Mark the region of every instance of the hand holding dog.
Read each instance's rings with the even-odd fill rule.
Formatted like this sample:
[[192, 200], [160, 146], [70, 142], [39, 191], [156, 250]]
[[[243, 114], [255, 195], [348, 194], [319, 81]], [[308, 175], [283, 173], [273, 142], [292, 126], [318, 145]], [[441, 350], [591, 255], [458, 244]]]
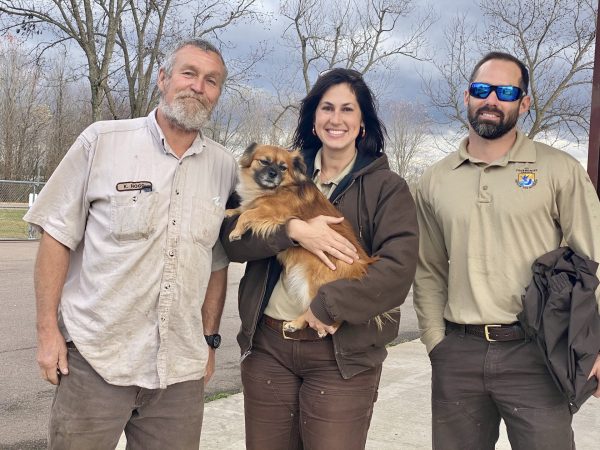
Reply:
[[292, 240], [296, 241], [304, 248], [314, 254], [325, 264], [332, 270], [336, 270], [336, 267], [326, 254], [328, 254], [349, 264], [359, 259], [357, 251], [353, 244], [341, 235], [332, 229], [329, 224], [342, 223], [344, 217], [333, 217], [320, 215], [306, 221], [298, 219], [291, 219], [287, 224], [287, 229], [288, 235]]
[[331, 325], [327, 325], [322, 322], [315, 316], [310, 308], [304, 313], [304, 318], [310, 327], [317, 331], [320, 336], [324, 336], [327, 334], [334, 334], [340, 326], [340, 323], [335, 323]]

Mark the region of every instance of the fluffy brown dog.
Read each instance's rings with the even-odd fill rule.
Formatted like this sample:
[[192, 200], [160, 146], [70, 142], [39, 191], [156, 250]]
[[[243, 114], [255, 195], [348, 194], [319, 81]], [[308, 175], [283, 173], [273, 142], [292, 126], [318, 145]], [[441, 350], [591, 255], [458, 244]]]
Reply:
[[[293, 218], [307, 220], [320, 215], [341, 217], [340, 213], [306, 176], [306, 167], [300, 153], [273, 146], [252, 144], [244, 153], [240, 160], [240, 183], [237, 190], [241, 198], [241, 206], [235, 210], [228, 210], [227, 215], [241, 213], [236, 226], [229, 236], [232, 241], [238, 239], [250, 229], [257, 236], [265, 238]], [[368, 256], [358, 241], [351, 226], [346, 220], [339, 224], [332, 224], [331, 227], [351, 242], [358, 251], [359, 260], [349, 264], [334, 257], [330, 257], [336, 266], [336, 270], [331, 270], [315, 255], [299, 246], [291, 247], [276, 256], [284, 268], [284, 273], [290, 296], [302, 305], [303, 310], [307, 310], [319, 287], [324, 284], [341, 278], [360, 279], [365, 275], [367, 266], [376, 260]], [[304, 316], [300, 317], [284, 325], [285, 331], [292, 332], [307, 326]]]

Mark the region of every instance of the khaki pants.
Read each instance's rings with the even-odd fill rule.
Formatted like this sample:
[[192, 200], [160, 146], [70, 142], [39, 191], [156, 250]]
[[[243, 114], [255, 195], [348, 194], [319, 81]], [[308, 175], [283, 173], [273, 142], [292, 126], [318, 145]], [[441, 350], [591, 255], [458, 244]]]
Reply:
[[566, 400], [557, 389], [535, 343], [522, 340], [503, 342], [488, 342], [484, 339], [457, 331], [447, 332], [446, 338], [431, 351], [432, 381], [433, 449], [438, 450], [493, 450], [498, 439], [500, 419], [504, 420], [512, 450], [570, 450], [575, 448], [571, 425], [572, 419]]
[[261, 323], [255, 333], [252, 353], [242, 362], [241, 370], [244, 393], [246, 444], [247, 450], [296, 450], [300, 449], [315, 450], [359, 450], [364, 449], [380, 378], [381, 366], [363, 372], [347, 380], [343, 379], [337, 366], [331, 337], [310, 341], [285, 340], [280, 333]]
[[49, 449], [58, 450], [114, 450], [124, 429], [127, 439], [127, 449], [136, 450], [146, 450], [159, 449], [198, 450], [203, 416], [203, 380], [188, 381], [171, 385], [166, 389], [146, 389], [135, 386], [115, 386], [107, 383], [99, 376], [74, 347], [70, 346], [68, 350], [69, 376], [62, 376], [52, 404], [49, 431]]

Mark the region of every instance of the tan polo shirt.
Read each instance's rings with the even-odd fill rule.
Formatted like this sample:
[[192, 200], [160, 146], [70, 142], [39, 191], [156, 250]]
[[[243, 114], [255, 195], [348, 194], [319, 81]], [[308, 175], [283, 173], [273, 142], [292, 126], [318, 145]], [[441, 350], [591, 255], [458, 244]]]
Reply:
[[[306, 311], [306, 307], [290, 297], [283, 271], [272, 293], [268, 304], [265, 310], [265, 314], [276, 319], [283, 320], [293, 320], [302, 314]], [[356, 153], [348, 165], [333, 179], [323, 184], [320, 177], [321, 169], [321, 155], [322, 151], [320, 148], [315, 157], [314, 171], [312, 179], [324, 195], [329, 198], [343, 178], [350, 173], [356, 160]]]
[[[563, 238], [572, 249], [596, 261], [600, 261], [600, 203], [589, 177], [579, 162], [565, 152], [531, 140], [519, 131], [515, 144], [503, 158], [489, 165], [468, 155], [465, 138], [458, 150], [427, 169], [419, 183], [416, 194], [417, 211], [420, 230], [420, 251], [414, 290], [414, 303], [422, 333], [422, 339], [429, 351], [444, 338], [444, 319], [461, 324], [508, 324], [517, 321], [516, 316], [522, 309], [521, 297], [532, 278], [531, 266], [538, 257], [559, 247]], [[597, 294], [600, 303], [600, 289]]]
[[235, 160], [225, 148], [199, 134], [182, 158], [178, 159], [168, 145], [156, 121], [154, 110], [148, 117], [126, 120], [97, 122], [85, 130], [76, 140], [40, 194], [24, 220], [40, 227], [71, 250], [71, 261], [60, 304], [60, 323], [63, 333], [74, 342], [83, 356], [107, 382], [116, 385], [135, 385], [147, 388], [164, 388], [169, 384], [203, 378], [209, 353], [203, 335], [201, 309], [211, 271], [226, 267], [228, 261], [217, 239], [227, 199], [237, 183], [237, 168]]

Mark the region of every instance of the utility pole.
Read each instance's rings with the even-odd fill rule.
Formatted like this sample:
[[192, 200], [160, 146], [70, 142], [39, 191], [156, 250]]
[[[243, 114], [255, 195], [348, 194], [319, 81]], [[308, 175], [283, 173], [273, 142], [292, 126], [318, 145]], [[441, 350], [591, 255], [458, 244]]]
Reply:
[[591, 113], [589, 139], [588, 162], [588, 173], [600, 198], [600, 39], [598, 39], [598, 27], [600, 24], [600, 0], [598, 2], [598, 15], [596, 23], [596, 32], [595, 55], [593, 76]]

